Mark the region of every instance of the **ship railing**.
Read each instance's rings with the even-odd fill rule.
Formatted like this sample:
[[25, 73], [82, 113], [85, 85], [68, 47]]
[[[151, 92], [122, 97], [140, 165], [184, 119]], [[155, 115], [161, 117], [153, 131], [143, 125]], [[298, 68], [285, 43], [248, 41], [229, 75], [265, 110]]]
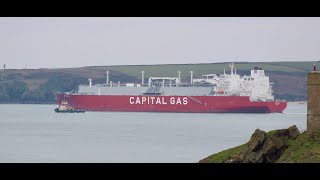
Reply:
[[124, 84], [112, 83], [112, 85], [110, 84], [96, 84], [97, 87], [126, 87], [126, 84]]
[[258, 98], [250, 98], [250, 101], [255, 102], [268, 102], [281, 101], [286, 101], [284, 100], [278, 100], [270, 99], [262, 98], [264, 99]]
[[274, 101], [286, 102], [286, 100], [282, 99], [277, 99]]
[[97, 93], [87, 92], [81, 92], [79, 93], [80, 92], [74, 94], [83, 95], [95, 95]]
[[145, 90], [144, 94], [162, 94], [163, 92], [163, 87], [157, 86], [151, 86]]
[[251, 96], [249, 95], [245, 95], [237, 93], [232, 93], [230, 92], [226, 91], [222, 94], [216, 93], [212, 94], [215, 96]]

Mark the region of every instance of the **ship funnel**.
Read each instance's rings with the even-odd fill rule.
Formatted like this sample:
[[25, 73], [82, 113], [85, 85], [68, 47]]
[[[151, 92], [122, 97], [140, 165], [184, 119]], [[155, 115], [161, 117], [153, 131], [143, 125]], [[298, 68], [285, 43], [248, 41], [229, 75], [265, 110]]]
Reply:
[[109, 82], [109, 71], [106, 71], [106, 83], [108, 86]]
[[141, 71], [141, 80], [142, 78], [141, 83], [143, 86], [144, 82], [144, 71]]
[[193, 71], [190, 71], [190, 84], [193, 84]]

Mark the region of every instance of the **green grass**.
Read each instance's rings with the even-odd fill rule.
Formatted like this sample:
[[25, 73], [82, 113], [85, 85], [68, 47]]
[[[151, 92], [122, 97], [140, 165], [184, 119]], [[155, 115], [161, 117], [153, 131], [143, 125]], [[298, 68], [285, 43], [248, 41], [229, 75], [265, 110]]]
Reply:
[[[303, 132], [294, 140], [289, 139], [286, 137], [282, 139], [288, 147], [284, 152], [282, 156], [275, 163], [320, 163], [320, 130], [311, 133]], [[238, 154], [243, 150], [246, 144], [244, 144], [239, 146], [225, 150], [215, 154], [211, 155], [204, 159], [199, 162], [214, 163], [222, 163], [229, 158]], [[274, 136], [277, 130], [267, 132], [267, 137], [275, 138]]]
[[[201, 160], [202, 162], [211, 163], [222, 163], [229, 158], [238, 154], [247, 146], [247, 143], [240, 145], [233, 148], [228, 149], [215, 154], [213, 154], [202, 160]], [[270, 137], [274, 135], [277, 131], [278, 130], [273, 130], [275, 131], [270, 131], [267, 133], [267, 137]]]
[[[177, 71], [180, 70], [182, 79], [188, 78], [190, 75], [190, 70], [194, 71], [194, 76], [205, 74], [213, 73], [218, 74], [223, 72], [223, 69], [226, 69], [226, 71], [230, 71], [229, 63], [209, 63], [207, 64], [176, 64], [154, 65], [124, 65], [118, 66], [92, 67], [88, 67], [91, 68], [118, 71], [128, 75], [133, 76], [140, 78], [141, 76], [141, 70], [145, 71], [145, 77], [147, 78], [151, 76], [172, 76], [177, 77]], [[248, 71], [249, 76], [249, 70], [255, 67], [260, 67], [268, 71], [296, 72], [307, 72], [311, 70], [315, 61], [310, 61], [306, 62], [272, 62], [258, 63], [254, 62], [246, 63], [235, 63], [236, 70], [242, 70]]]
[[[141, 70], [145, 71], [145, 78], [152, 76], [160, 76], [177, 77], [177, 71], [181, 70], [181, 78], [184, 79], [190, 77], [190, 71], [194, 71], [194, 75], [197, 76], [204, 74], [208, 74], [213, 73], [218, 74], [223, 72], [223, 69], [230, 70], [229, 63], [228, 62], [224, 63], [213, 63], [191, 64], [180, 64], [146, 65], [130, 65], [108, 66], [96, 66], [84, 67], [91, 71], [99, 72], [103, 72], [109, 70], [118, 71], [127, 75], [132, 76], [139, 78], [141, 77]], [[305, 62], [265, 62], [261, 63], [257, 62], [245, 62], [235, 63], [236, 69], [242, 71], [247, 71], [248, 76], [250, 74], [249, 70], [253, 69], [255, 67], [260, 67], [268, 71], [296, 72], [301, 73], [310, 71], [313, 67], [313, 63], [319, 63], [315, 61], [307, 61]], [[38, 70], [28, 70], [10, 69], [4, 70], [6, 71], [1, 70], [0, 75], [18, 74], [22, 71], [30, 72]], [[67, 68], [63, 71], [66, 71], [79, 68]], [[51, 71], [55, 71], [54, 69]]]
[[320, 161], [320, 130], [315, 132], [311, 133], [304, 132], [293, 141], [291, 143], [288, 148], [277, 162], [278, 163], [311, 163], [315, 162], [319, 163]]
[[201, 162], [212, 163], [222, 163], [226, 160], [234, 155], [238, 154], [243, 150], [246, 145], [247, 144], [245, 144], [232, 148], [228, 149], [215, 154], [211, 155], [208, 157], [200, 161], [203, 161]]

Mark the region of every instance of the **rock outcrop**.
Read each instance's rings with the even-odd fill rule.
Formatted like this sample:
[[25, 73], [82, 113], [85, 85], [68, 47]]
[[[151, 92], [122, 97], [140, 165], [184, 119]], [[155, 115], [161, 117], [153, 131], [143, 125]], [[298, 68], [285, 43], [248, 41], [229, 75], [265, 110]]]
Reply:
[[272, 131], [269, 135], [265, 132], [258, 129], [253, 133], [249, 141], [244, 149], [239, 153], [232, 156], [224, 161], [226, 163], [270, 163], [274, 162], [280, 158], [284, 151], [288, 148], [287, 141], [291, 139], [292, 140], [296, 138], [300, 133], [295, 125], [288, 128], [289, 129], [284, 129]]

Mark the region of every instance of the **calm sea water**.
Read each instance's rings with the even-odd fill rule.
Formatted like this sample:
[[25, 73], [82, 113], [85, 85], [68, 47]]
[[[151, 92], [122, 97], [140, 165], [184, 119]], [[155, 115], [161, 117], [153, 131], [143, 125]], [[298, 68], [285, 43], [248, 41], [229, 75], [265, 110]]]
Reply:
[[212, 114], [164, 113], [133, 113], [111, 112], [90, 112], [75, 114], [60, 114], [53, 111], [56, 105], [0, 105], [0, 162], [139, 162], [196, 162], [211, 154], [239, 145], [248, 141], [255, 129], [259, 128], [266, 131], [283, 128], [295, 125], [302, 131], [306, 129], [306, 104], [290, 103], [284, 113], [280, 114]]

